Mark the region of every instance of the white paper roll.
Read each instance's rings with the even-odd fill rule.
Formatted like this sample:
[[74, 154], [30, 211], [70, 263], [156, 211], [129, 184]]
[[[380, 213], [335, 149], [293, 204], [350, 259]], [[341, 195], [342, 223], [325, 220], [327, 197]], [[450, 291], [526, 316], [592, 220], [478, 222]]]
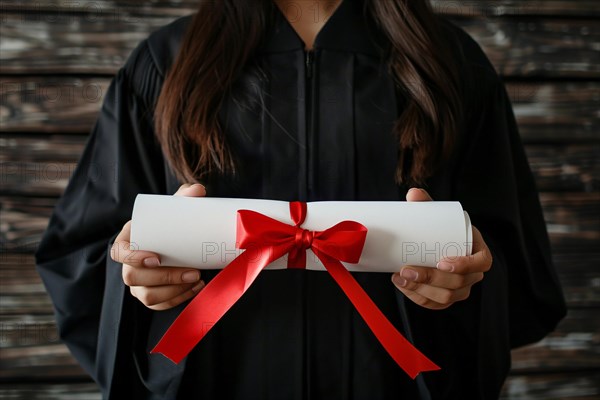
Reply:
[[[435, 266], [442, 257], [471, 254], [472, 231], [469, 217], [458, 202], [327, 201], [307, 203], [307, 217], [301, 228], [316, 231], [322, 231], [344, 220], [356, 221], [367, 227], [368, 231], [363, 251], [358, 264], [343, 263], [349, 271], [376, 272], [397, 272], [402, 265]], [[222, 198], [196, 198], [179, 196], [138, 194], [134, 205], [130, 240], [134, 249], [151, 251], [160, 255], [161, 265], [191, 267], [201, 269], [222, 269], [244, 250], [235, 248], [237, 211], [243, 209], [256, 211], [284, 223], [294, 225], [290, 218], [289, 203], [284, 201]], [[307, 269], [324, 271], [324, 266], [309, 248], [307, 252]], [[284, 269], [287, 264], [287, 255], [270, 264], [266, 269]]]

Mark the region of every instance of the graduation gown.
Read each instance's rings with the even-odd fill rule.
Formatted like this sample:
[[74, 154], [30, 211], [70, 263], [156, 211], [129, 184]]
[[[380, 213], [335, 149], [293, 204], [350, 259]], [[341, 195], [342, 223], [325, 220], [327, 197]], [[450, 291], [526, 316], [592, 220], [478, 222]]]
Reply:
[[[444, 22], [445, 33], [451, 40], [454, 54], [462, 59], [461, 72], [465, 85], [464, 106], [467, 111], [455, 155], [424, 185], [435, 200], [459, 200], [493, 252], [493, 265], [482, 282], [474, 285], [469, 299], [437, 312], [410, 303], [391, 283], [389, 274], [355, 272], [354, 276], [390, 320], [426, 355], [443, 368], [411, 381], [389, 357], [327, 273], [300, 270], [266, 271], [182, 363], [175, 365], [161, 355], [147, 354], [185, 305], [155, 313], [133, 298], [122, 281], [121, 265], [111, 260], [108, 250], [125, 222], [129, 220], [137, 193], [173, 194], [180, 186], [166, 162], [154, 135], [152, 116], [156, 98], [191, 17], [187, 15], [154, 32], [134, 49], [111, 83], [100, 112], [74, 174], [56, 206], [36, 254], [37, 267], [53, 301], [60, 335], [80, 364], [99, 383], [105, 398], [152, 398], [285, 399], [496, 398], [510, 366], [510, 348], [536, 341], [553, 329], [565, 312], [564, 302], [550, 258], [548, 239], [534, 182], [522, 147], [506, 90], [482, 51], [465, 32]], [[275, 7], [273, 27], [218, 112], [222, 129], [237, 162], [237, 175], [212, 175], [204, 182], [209, 196], [313, 201], [318, 200], [404, 200], [408, 188], [394, 183], [398, 147], [391, 128], [404, 103], [382, 61], [383, 38], [361, 11], [361, 0], [344, 0], [317, 35], [313, 57], [308, 59], [302, 41], [280, 11]], [[210, 280], [217, 271], [204, 271], [203, 279]]]

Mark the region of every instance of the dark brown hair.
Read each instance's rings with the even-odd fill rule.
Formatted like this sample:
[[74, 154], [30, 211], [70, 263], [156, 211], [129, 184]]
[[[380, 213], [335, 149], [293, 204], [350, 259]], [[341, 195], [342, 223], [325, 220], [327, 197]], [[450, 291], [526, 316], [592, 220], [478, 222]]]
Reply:
[[[216, 116], [227, 93], [252, 57], [270, 27], [275, 5], [273, 0], [250, 1], [221, 0], [217, 1], [202, 1], [183, 39], [177, 56], [167, 74], [155, 110], [156, 133], [166, 159], [181, 182], [197, 182], [212, 171], [235, 172], [235, 163], [228, 150]], [[460, 84], [457, 65], [441, 32], [438, 18], [432, 11], [427, 0], [364, 0], [364, 11], [370, 15], [389, 42], [387, 58], [389, 70], [405, 102], [394, 127], [398, 140], [398, 164], [396, 172], [396, 182], [409, 185], [422, 184], [450, 154], [457, 136], [461, 119]]]

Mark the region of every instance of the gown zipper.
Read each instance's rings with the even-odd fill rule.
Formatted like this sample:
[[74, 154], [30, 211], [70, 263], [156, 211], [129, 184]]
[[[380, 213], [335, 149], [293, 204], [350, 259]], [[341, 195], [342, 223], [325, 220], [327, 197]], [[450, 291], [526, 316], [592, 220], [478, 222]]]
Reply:
[[314, 189], [314, 176], [315, 176], [313, 168], [316, 147], [315, 146], [314, 115], [315, 97], [314, 99], [315, 91], [314, 85], [315, 83], [314, 75], [315, 75], [314, 69], [315, 51], [312, 49], [308, 50], [305, 50], [305, 69], [306, 73], [305, 108], [306, 144], [306, 148], [305, 152], [306, 156], [306, 169], [307, 173], [306, 180], [306, 201], [311, 201]]
[[306, 77], [310, 79], [311, 77], [312, 79], [313, 70], [312, 72], [313, 65], [314, 51], [312, 50], [306, 50], [305, 53], [306, 74]]
[[[315, 91], [314, 84], [314, 50], [305, 50], [305, 145], [303, 153], [306, 167], [306, 174], [304, 178], [304, 186], [301, 191], [305, 193], [305, 201], [311, 201], [313, 193], [313, 180], [314, 172], [312, 167], [315, 148], [314, 145], [314, 123], [313, 119], [314, 95]], [[310, 322], [311, 293], [309, 281], [310, 277], [303, 273], [304, 309], [304, 364], [306, 367], [304, 371], [304, 392], [302, 398], [305, 400], [310, 400], [312, 391], [311, 378], [311, 339], [310, 335], [311, 329]]]

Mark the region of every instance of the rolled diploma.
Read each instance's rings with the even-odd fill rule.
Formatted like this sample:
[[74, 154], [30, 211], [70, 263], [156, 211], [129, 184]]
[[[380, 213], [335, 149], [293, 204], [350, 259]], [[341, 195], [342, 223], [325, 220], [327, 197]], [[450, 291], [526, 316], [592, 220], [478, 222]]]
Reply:
[[[469, 216], [458, 202], [342, 201], [307, 202], [307, 216], [301, 228], [314, 231], [323, 231], [344, 220], [351, 220], [363, 224], [368, 230], [364, 247], [358, 264], [343, 263], [348, 270], [362, 272], [397, 272], [402, 265], [429, 266], [433, 268], [442, 257], [464, 256], [471, 254], [472, 234]], [[162, 266], [177, 266], [204, 269], [221, 269], [245, 250], [236, 248], [237, 211], [243, 209], [255, 211], [292, 226], [288, 201], [250, 199], [193, 197], [139, 194], [136, 198], [132, 215], [131, 238], [132, 249], [151, 251], [160, 255]], [[325, 270], [324, 266], [309, 248], [306, 268], [312, 270]], [[266, 269], [287, 269], [287, 255], [269, 264]]]

